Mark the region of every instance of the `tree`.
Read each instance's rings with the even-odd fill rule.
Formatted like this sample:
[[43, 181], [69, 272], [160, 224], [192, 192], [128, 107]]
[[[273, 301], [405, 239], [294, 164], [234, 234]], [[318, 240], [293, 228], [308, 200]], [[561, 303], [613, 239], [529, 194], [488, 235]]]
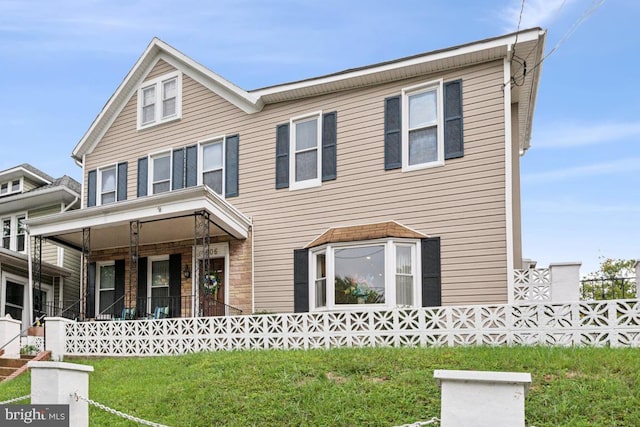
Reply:
[[600, 257], [601, 261], [599, 270], [595, 272], [590, 273], [583, 277], [581, 289], [581, 296], [583, 300], [625, 299], [636, 298], [636, 282], [634, 266], [636, 261], [632, 260], [616, 259]]

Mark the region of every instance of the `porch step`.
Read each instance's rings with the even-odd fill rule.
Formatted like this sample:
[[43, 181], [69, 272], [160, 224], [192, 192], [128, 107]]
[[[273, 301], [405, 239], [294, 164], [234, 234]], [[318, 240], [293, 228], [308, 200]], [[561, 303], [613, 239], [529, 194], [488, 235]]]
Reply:
[[0, 358], [0, 382], [7, 380], [13, 379], [27, 370], [27, 363], [32, 360], [41, 361], [50, 359], [51, 355], [50, 351], [44, 351], [35, 356], [28, 356], [22, 355], [20, 359]]

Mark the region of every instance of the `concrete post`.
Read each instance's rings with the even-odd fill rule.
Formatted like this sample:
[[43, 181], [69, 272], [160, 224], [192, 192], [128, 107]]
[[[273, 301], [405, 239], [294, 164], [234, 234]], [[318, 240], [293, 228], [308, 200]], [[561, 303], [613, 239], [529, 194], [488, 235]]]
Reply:
[[636, 285], [636, 298], [640, 299], [640, 259], [638, 259], [635, 264]]
[[444, 370], [434, 370], [434, 377], [441, 390], [441, 414], [440, 418], [442, 427], [525, 427], [525, 409], [524, 402], [531, 380], [531, 374], [525, 373], [474, 371]]
[[69, 426], [88, 427], [89, 421], [88, 403], [80, 399], [76, 400], [74, 393], [88, 398], [89, 388], [89, 372], [93, 372], [93, 366], [82, 365], [60, 362], [40, 362], [30, 361], [27, 366], [31, 369], [31, 404], [60, 404], [69, 405]]
[[[21, 321], [19, 320], [12, 319], [10, 315], [4, 317], [0, 317], [0, 348], [6, 344], [7, 344], [4, 348], [4, 355], [0, 356], [3, 358], [13, 358], [15, 359], [20, 358], [20, 348], [21, 340], [19, 336], [21, 331]], [[7, 342], [13, 339], [10, 343]]]
[[75, 321], [59, 317], [46, 317], [45, 338], [45, 351], [52, 351], [51, 359], [55, 361], [61, 361], [63, 360], [66, 347], [66, 325]]
[[580, 299], [580, 262], [568, 262], [566, 263], [556, 263], [550, 264], [551, 292], [551, 303], [560, 302], [564, 303], [571, 302], [578, 302]]

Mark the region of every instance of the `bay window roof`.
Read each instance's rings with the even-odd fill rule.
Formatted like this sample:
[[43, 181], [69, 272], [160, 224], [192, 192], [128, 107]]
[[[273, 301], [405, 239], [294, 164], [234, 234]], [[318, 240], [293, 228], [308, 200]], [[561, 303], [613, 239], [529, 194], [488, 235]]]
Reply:
[[364, 241], [385, 238], [402, 238], [419, 239], [429, 237], [429, 236], [411, 229], [394, 221], [388, 221], [379, 223], [349, 226], [332, 227], [308, 244], [305, 248], [311, 248], [330, 243]]

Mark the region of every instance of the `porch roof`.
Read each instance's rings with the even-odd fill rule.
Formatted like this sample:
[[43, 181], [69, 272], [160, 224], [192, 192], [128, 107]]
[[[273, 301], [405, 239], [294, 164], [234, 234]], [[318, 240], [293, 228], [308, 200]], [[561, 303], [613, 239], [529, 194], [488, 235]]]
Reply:
[[141, 226], [139, 237], [139, 245], [194, 239], [194, 215], [200, 212], [208, 212], [211, 224], [210, 236], [227, 234], [238, 239], [246, 239], [252, 221], [220, 196], [205, 186], [198, 186], [106, 205], [93, 207], [32, 219], [26, 221], [27, 230], [31, 236], [39, 236], [79, 249], [83, 243], [83, 229], [91, 229], [91, 249], [95, 250], [129, 246], [129, 224], [133, 221], [140, 221]]
[[[29, 255], [1, 248], [0, 249], [0, 264], [6, 264], [21, 269], [28, 270], [29, 264], [28, 256]], [[70, 276], [72, 272], [70, 269], [52, 264], [44, 261], [42, 261], [42, 274], [53, 277], [66, 277]]]

